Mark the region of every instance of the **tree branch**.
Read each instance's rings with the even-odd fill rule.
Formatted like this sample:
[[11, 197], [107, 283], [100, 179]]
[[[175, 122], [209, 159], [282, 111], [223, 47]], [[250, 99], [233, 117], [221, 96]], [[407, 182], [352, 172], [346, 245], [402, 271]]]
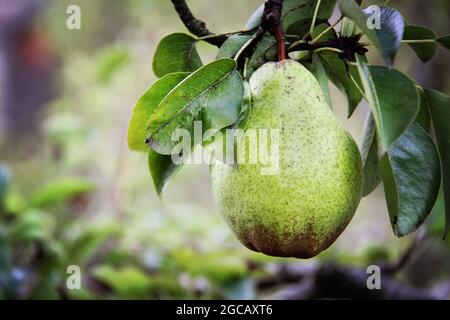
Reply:
[[265, 30], [271, 30], [275, 37], [277, 42], [278, 54], [278, 60], [280, 61], [286, 59], [286, 42], [282, 25], [281, 20], [282, 14], [283, 0], [267, 0], [265, 4], [264, 10], [261, 23], [261, 27]]
[[[172, 3], [181, 20], [190, 32], [198, 37], [214, 36], [214, 33], [210, 32], [206, 26], [205, 22], [196, 18], [192, 13], [186, 3], [186, 0], [171, 0]], [[204, 40], [209, 43], [218, 47], [219, 47], [227, 40], [227, 36], [223, 35], [219, 35], [216, 37], [210, 37]]]
[[307, 40], [302, 40], [292, 44], [288, 50], [289, 52], [298, 51], [313, 51], [318, 50], [324, 48], [333, 48], [342, 51], [342, 53], [340, 53], [340, 57], [349, 61], [355, 61], [355, 54], [363, 55], [369, 50], [360, 44], [359, 41], [362, 35], [356, 35], [351, 37], [340, 37], [320, 42], [310, 42]]
[[283, 289], [268, 297], [272, 299], [293, 300], [318, 299], [413, 299], [423, 299], [427, 300], [438, 299], [445, 299], [450, 292], [450, 287], [448, 283], [437, 288], [429, 290], [413, 287], [402, 284], [389, 275], [382, 274], [381, 279], [381, 290], [368, 290], [366, 283], [368, 276], [369, 276], [363, 268], [342, 267], [331, 263], [322, 265], [317, 264], [304, 268], [297, 266], [285, 266], [276, 273], [270, 278], [263, 279], [257, 286], [261, 289], [267, 289], [279, 285], [286, 285]]

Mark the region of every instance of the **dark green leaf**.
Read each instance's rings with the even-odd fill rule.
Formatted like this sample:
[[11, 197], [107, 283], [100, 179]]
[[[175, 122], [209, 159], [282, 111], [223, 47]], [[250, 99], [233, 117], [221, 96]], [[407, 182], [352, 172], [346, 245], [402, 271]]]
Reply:
[[[285, 0], [283, 4], [282, 18], [284, 30], [288, 30], [294, 24], [302, 20], [311, 19], [313, 16], [317, 1], [318, 0]], [[337, 0], [327, 0], [321, 2], [317, 17], [320, 20], [328, 20], [331, 16]], [[246, 25], [247, 29], [253, 29], [260, 25], [262, 16], [264, 9], [264, 4], [262, 4], [253, 14], [248, 21]]]
[[254, 52], [251, 57], [248, 63], [246, 70], [246, 79], [249, 79], [253, 73], [255, 71], [265, 63], [268, 61], [276, 61], [277, 57], [277, 50], [276, 41], [273, 36], [264, 36], [261, 40], [257, 45]]
[[187, 77], [166, 96], [152, 115], [147, 126], [147, 141], [154, 150], [161, 154], [170, 155], [182, 139], [172, 139], [172, 135], [176, 129], [184, 129], [188, 131], [192, 140], [192, 147], [201, 142], [196, 139], [194, 132], [195, 121], [201, 121], [202, 127], [202, 135], [207, 129], [212, 136], [214, 130], [218, 130], [236, 122], [239, 116], [244, 90], [242, 79], [236, 69], [236, 62], [231, 59], [220, 59], [206, 65]]
[[382, 181], [378, 163], [379, 163], [378, 159], [376, 129], [375, 123], [372, 115], [369, 111], [369, 114], [366, 120], [364, 131], [364, 135], [361, 153], [364, 166], [364, 179], [363, 196], [366, 196], [373, 192], [380, 183]]
[[171, 155], [162, 155], [151, 149], [150, 148], [148, 155], [148, 166], [152, 177], [153, 183], [158, 195], [161, 196], [162, 193], [170, 178], [174, 176], [181, 168], [183, 164], [181, 160], [179, 161], [173, 161]]
[[141, 96], [136, 105], [129, 123], [128, 132], [128, 145], [130, 150], [148, 152], [149, 148], [145, 143], [146, 133], [146, 125], [152, 114], [161, 102], [173, 88], [189, 75], [189, 73], [180, 72], [182, 73], [174, 73], [166, 75], [157, 81]]
[[220, 48], [217, 55], [216, 59], [227, 58], [234, 58], [235, 56], [241, 48], [251, 37], [251, 35], [232, 35], [226, 40]]
[[446, 36], [439, 37], [436, 41], [446, 48], [449, 49], [450, 49], [450, 35], [446, 35]]
[[381, 66], [367, 66], [359, 56], [357, 57], [359, 73], [364, 86], [366, 97], [370, 105], [376, 124], [378, 136], [378, 144], [380, 156], [384, 154], [395, 140], [399, 138], [409, 125], [415, 118], [419, 109], [419, 97], [415, 85], [412, 80], [397, 70]]
[[[287, 30], [285, 34], [298, 36], [301, 40], [302, 39], [307, 35], [308, 35], [310, 30], [310, 26], [312, 22], [312, 18], [309, 18], [305, 19], [299, 20], [294, 23]], [[329, 26], [327, 20], [320, 19], [316, 19], [315, 24], [315, 26], [313, 34], [318, 35], [317, 30], [318, 26], [323, 25]], [[330, 30], [332, 35], [334, 30]], [[322, 27], [322, 31], [324, 30]], [[322, 38], [325, 39], [325, 37]]]
[[395, 235], [401, 237], [414, 231], [420, 226], [431, 211], [436, 201], [439, 192], [441, 176], [439, 156], [433, 142], [427, 133], [417, 123], [413, 122], [404, 133], [392, 146], [387, 156], [382, 159], [382, 170], [383, 180], [390, 218], [393, 229]]
[[430, 112], [433, 125], [437, 140], [437, 143], [440, 153], [443, 175], [443, 183], [445, 202], [446, 213], [445, 234], [449, 233], [450, 227], [450, 120], [450, 97], [437, 91], [425, 89], [425, 93]]
[[[427, 28], [420, 26], [413, 26], [409, 25], [405, 27], [403, 39], [406, 40], [432, 40], [436, 39], [436, 34], [431, 30]], [[410, 47], [415, 51], [417, 55], [423, 62], [427, 62], [433, 58], [437, 51], [437, 43], [433, 41], [434, 42], [428, 43], [409, 43]]]
[[[318, 0], [285, 0], [283, 6], [283, 17], [282, 15], [283, 25], [285, 30], [289, 30], [291, 26], [299, 21], [312, 18], [313, 17], [316, 6]], [[322, 20], [328, 20], [331, 16], [337, 0], [328, 0], [321, 2], [317, 16], [317, 19]]]
[[[403, 38], [404, 26], [404, 20], [400, 13], [394, 9], [382, 6], [371, 6], [363, 10], [360, 7], [354, 0], [340, 0], [340, 9], [343, 15], [353, 20], [356, 24], [375, 46], [383, 56], [386, 63], [390, 66], [392, 65], [396, 54]], [[380, 24], [377, 30], [377, 26], [368, 25], [372, 22], [372, 17], [375, 17], [378, 12], [380, 13], [379, 20]]]
[[357, 67], [351, 66], [349, 67], [350, 76], [347, 70], [346, 66], [345, 64], [336, 53], [328, 52], [323, 52], [319, 54], [325, 70], [329, 78], [337, 87], [340, 91], [346, 94], [348, 102], [348, 116], [351, 116], [361, 100], [363, 96], [362, 94], [354, 82], [350, 77], [351, 75], [359, 85], [362, 89], [362, 84], [359, 76]]
[[332, 102], [329, 88], [328, 79], [328, 78], [321, 60], [319, 56], [314, 54], [313, 59], [313, 68], [312, 72], [315, 76], [321, 88], [324, 95], [326, 101], [331, 108], [332, 106]]
[[64, 202], [74, 197], [84, 194], [89, 193], [93, 191], [95, 187], [92, 183], [84, 179], [80, 178], [65, 178], [60, 180], [54, 181], [46, 185], [39, 190], [36, 194], [31, 197], [30, 206], [34, 208], [41, 208], [47, 206], [53, 205]]
[[430, 132], [431, 122], [430, 112], [429, 109], [426, 98], [425, 93], [423, 90], [418, 90], [420, 98], [420, 106], [418, 114], [415, 120], [417, 123], [421, 125], [423, 129], [427, 132]]
[[168, 35], [162, 39], [157, 48], [153, 60], [153, 70], [156, 76], [161, 77], [167, 74], [177, 72], [193, 72], [202, 66], [201, 60], [196, 48], [196, 39], [184, 33], [174, 33]]

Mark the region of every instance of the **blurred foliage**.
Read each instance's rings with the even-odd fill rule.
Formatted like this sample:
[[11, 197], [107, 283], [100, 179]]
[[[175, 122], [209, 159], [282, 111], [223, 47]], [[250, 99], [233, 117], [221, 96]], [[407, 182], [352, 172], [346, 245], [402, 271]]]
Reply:
[[[257, 288], [258, 280], [283, 264], [303, 264], [299, 260], [272, 258], [251, 252], [240, 245], [222, 220], [211, 201], [206, 167], [190, 166], [178, 175], [161, 202], [153, 190], [144, 155], [130, 153], [125, 142], [129, 115], [140, 94], [152, 83], [151, 60], [158, 40], [166, 33], [184, 30], [168, 1], [52, 0], [42, 11], [40, 26], [46, 32], [55, 51], [60, 55], [62, 63], [57, 76], [61, 94], [50, 103], [42, 127], [42, 136], [29, 143], [13, 141], [1, 148], [0, 164], [0, 299], [16, 298], [53, 299], [107, 299], [230, 298], [247, 299], [264, 296]], [[362, 202], [354, 220], [334, 246], [318, 257], [322, 261], [331, 261], [350, 266], [364, 266], [384, 260], [394, 261], [407, 246], [411, 238], [397, 239], [392, 235], [380, 189]], [[202, 0], [191, 0], [191, 7], [214, 31], [225, 32], [243, 27], [248, 17], [263, 1], [214, 0], [215, 6], [205, 6]], [[442, 214], [434, 214], [427, 220], [432, 238], [438, 247], [441, 261], [425, 265], [434, 271], [432, 277], [421, 285], [427, 286], [447, 277], [450, 241], [441, 242], [443, 223]], [[346, 102], [344, 97], [333, 87], [333, 104], [344, 125], [356, 136], [360, 136], [359, 124], [367, 109], [362, 106], [354, 112], [356, 121], [346, 120]], [[65, 28], [65, 10], [69, 4], [79, 4], [82, 9], [82, 30], [70, 31]], [[81, 268], [82, 286], [80, 290], [68, 290], [66, 285], [68, 265], [77, 265]], [[212, 46], [200, 45], [199, 50], [204, 62], [218, 54]], [[401, 68], [408, 68], [417, 61], [412, 52], [408, 59], [401, 53]], [[443, 210], [439, 201], [434, 211]], [[412, 2], [398, 1], [405, 6]]]

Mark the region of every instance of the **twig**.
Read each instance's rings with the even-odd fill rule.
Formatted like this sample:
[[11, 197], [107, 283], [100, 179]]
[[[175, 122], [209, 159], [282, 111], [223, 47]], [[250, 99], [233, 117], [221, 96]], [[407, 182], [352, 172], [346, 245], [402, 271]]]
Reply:
[[286, 51], [286, 42], [283, 29], [282, 22], [281, 23], [282, 14], [283, 0], [268, 0], [265, 4], [264, 10], [261, 23], [262, 30], [271, 30], [275, 37], [277, 42], [278, 54], [278, 60], [280, 61], [285, 60], [287, 56]]
[[[181, 20], [190, 32], [200, 38], [204, 37], [213, 36], [215, 33], [210, 32], [206, 26], [205, 22], [196, 18], [192, 13], [186, 3], [186, 0], [171, 0], [172, 3]], [[210, 37], [203, 40], [211, 44], [219, 47], [227, 40], [227, 36], [223, 35], [219, 35], [216, 37]]]

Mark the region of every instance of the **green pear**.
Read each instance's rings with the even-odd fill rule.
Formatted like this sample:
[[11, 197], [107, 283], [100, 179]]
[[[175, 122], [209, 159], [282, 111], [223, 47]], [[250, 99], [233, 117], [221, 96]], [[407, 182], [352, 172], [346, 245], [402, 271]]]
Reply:
[[261, 67], [250, 77], [251, 110], [245, 130], [278, 129], [279, 135], [278, 143], [279, 165], [277, 174], [262, 174], [265, 164], [257, 163], [248, 163], [233, 165], [217, 162], [210, 166], [211, 184], [214, 197], [222, 215], [239, 240], [249, 249], [273, 256], [305, 258], [313, 257], [330, 246], [342, 232], [351, 220], [362, 196], [362, 182], [363, 176], [362, 161], [357, 145], [351, 136], [341, 125], [326, 102], [320, 87], [314, 76], [305, 67], [293, 60], [285, 60], [280, 62], [268, 62]]

